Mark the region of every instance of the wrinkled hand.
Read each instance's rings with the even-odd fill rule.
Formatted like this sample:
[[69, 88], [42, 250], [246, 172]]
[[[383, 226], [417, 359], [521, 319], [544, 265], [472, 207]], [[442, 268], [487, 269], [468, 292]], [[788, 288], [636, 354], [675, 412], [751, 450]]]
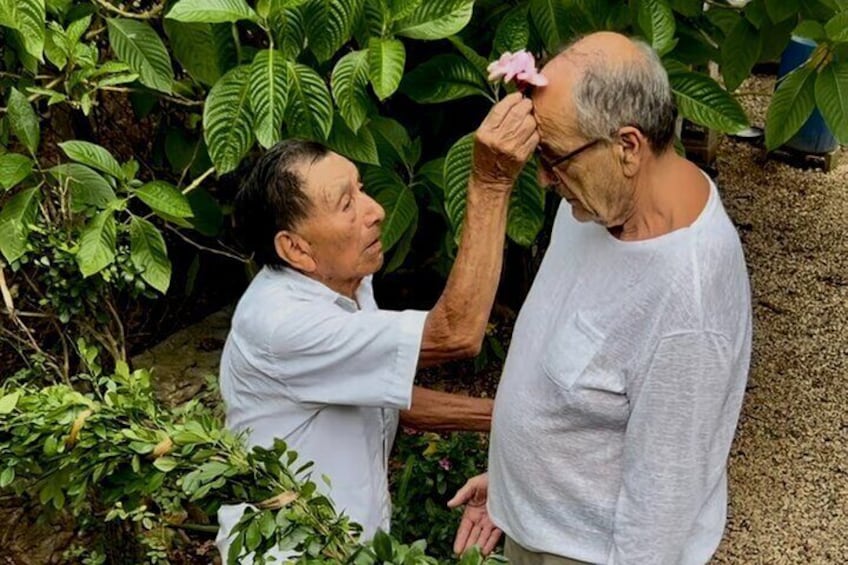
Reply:
[[469, 479], [466, 483], [447, 504], [452, 509], [465, 503], [465, 507], [455, 540], [453, 550], [459, 556], [467, 549], [475, 545], [480, 547], [483, 555], [488, 555], [494, 548], [499, 540], [502, 533], [490, 520], [486, 506], [488, 490], [488, 477], [485, 473]]
[[473, 161], [473, 175], [482, 183], [503, 189], [509, 189], [513, 185], [524, 165], [528, 161], [539, 142], [536, 122], [532, 112], [533, 108], [532, 102], [516, 92], [505, 97], [492, 108], [475, 134]]

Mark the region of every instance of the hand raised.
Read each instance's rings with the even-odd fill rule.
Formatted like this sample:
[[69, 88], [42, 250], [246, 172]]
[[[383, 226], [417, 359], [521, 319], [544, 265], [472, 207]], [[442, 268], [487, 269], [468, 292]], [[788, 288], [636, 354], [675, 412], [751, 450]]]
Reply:
[[505, 97], [492, 108], [475, 134], [472, 174], [482, 183], [500, 188], [510, 188], [517, 178], [524, 165], [529, 159], [539, 142], [539, 137], [533, 111], [533, 106], [530, 100], [522, 97], [521, 93], [514, 93]]
[[469, 479], [466, 483], [447, 504], [451, 509], [464, 504], [465, 508], [455, 540], [453, 549], [456, 554], [460, 555], [469, 548], [475, 545], [479, 546], [483, 555], [488, 555], [495, 547], [502, 533], [491, 521], [486, 508], [488, 485], [488, 474], [482, 474]]

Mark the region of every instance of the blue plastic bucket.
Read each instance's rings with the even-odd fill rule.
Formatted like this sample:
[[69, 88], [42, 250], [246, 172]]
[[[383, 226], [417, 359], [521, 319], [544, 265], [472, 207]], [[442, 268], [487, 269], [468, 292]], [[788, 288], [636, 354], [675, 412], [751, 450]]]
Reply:
[[[836, 149], [838, 145], [837, 141], [827, 126], [819, 110], [815, 109], [810, 117], [796, 134], [783, 145], [792, 149], [811, 154], [821, 154], [828, 153]], [[788, 45], [782, 54], [778, 74], [779, 79], [805, 63], [817, 45], [816, 41], [793, 35]]]

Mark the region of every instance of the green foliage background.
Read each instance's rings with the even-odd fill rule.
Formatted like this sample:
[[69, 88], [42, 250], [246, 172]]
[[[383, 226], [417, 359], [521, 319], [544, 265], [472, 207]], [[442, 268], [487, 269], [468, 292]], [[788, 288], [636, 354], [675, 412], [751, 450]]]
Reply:
[[[682, 116], [695, 123], [729, 133], [747, 127], [748, 119], [732, 94], [757, 62], [777, 59], [794, 31], [819, 43], [807, 62], [780, 81], [768, 112], [765, 143], [770, 150], [788, 141], [817, 107], [840, 142], [848, 142], [848, 0], [755, 0], [738, 9], [723, 1], [681, 0], [297, 0], [155, 0], [125, 5], [103, 0], [0, 0], [0, 341], [22, 357], [26, 370], [5, 381], [0, 401], [0, 487], [34, 495], [45, 507], [68, 508], [91, 523], [118, 520], [142, 541], [148, 561], [166, 560], [173, 535], [151, 542], [154, 528], [173, 528], [165, 513], [203, 499], [211, 509], [225, 500], [262, 500], [256, 492], [231, 490], [229, 477], [252, 472], [262, 487], [278, 493], [286, 467], [274, 468], [268, 454], [223, 455], [234, 474], [209, 475], [215, 484], [199, 496], [196, 484], [182, 477], [212, 472], [191, 454], [208, 448], [238, 450], [238, 438], [211, 441], [216, 424], [199, 412], [155, 408], [151, 395], [135, 391], [132, 402], [114, 400], [144, 376], [127, 368], [128, 314], [174, 290], [174, 272], [186, 273], [185, 288], [195, 285], [199, 262], [212, 253], [246, 263], [246, 258], [229, 247], [228, 215], [232, 190], [258, 152], [291, 135], [322, 141], [360, 165], [366, 188], [387, 209], [382, 238], [389, 255], [386, 270], [448, 272], [463, 215], [474, 127], [506, 90], [487, 81], [486, 65], [504, 52], [526, 48], [545, 59], [578, 35], [604, 28], [642, 37], [662, 55]], [[545, 202], [531, 161], [522, 174], [512, 198], [508, 228], [510, 247], [530, 248], [545, 223]], [[383, 536], [368, 550], [349, 542], [346, 522], [340, 517], [334, 534], [350, 558], [416, 563], [426, 561], [422, 545], [402, 546]], [[315, 559], [338, 559], [298, 537], [260, 512], [243, 523], [242, 544], [258, 550], [287, 538]], [[156, 437], [163, 442], [182, 421], [203, 426], [207, 435], [179, 446], [180, 456], [141, 457]], [[188, 265], [173, 265], [175, 242], [202, 250]], [[406, 461], [423, 475], [445, 477], [424, 454]], [[80, 440], [68, 441], [69, 428], [89, 409], [95, 419], [77, 429]], [[110, 439], [116, 450], [97, 454], [86, 442]], [[718, 62], [723, 86], [705, 73], [709, 61]], [[438, 533], [432, 548], [444, 552], [447, 533]], [[146, 440], [128, 436], [144, 421]], [[414, 524], [412, 502], [399, 509]], [[103, 478], [116, 484], [114, 491], [95, 486]], [[402, 535], [427, 533], [400, 526]], [[298, 516], [308, 521], [311, 510], [304, 507]]]

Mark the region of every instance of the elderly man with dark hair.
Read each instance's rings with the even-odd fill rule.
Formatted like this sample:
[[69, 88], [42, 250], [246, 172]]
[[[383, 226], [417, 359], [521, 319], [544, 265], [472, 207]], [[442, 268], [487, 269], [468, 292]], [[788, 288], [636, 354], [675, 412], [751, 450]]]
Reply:
[[[376, 307], [370, 279], [384, 262], [379, 230], [385, 212], [365, 191], [354, 163], [316, 143], [290, 140], [275, 146], [261, 158], [235, 200], [236, 225], [262, 268], [238, 303], [222, 357], [220, 381], [229, 429], [246, 433], [249, 446], [267, 446], [280, 437], [306, 461], [313, 461], [315, 476], [328, 475], [333, 485], [326, 490], [338, 508], [363, 526], [363, 539], [369, 539], [378, 528], [389, 530], [391, 512], [387, 481], [387, 459], [400, 418], [411, 424], [432, 429], [488, 429], [492, 402], [412, 387], [417, 368], [476, 354], [480, 349], [501, 268], [508, 203], [513, 183], [539, 141], [530, 101], [514, 93], [495, 105], [476, 133], [466, 215], [458, 255], [440, 299], [430, 311], [388, 311]], [[227, 558], [230, 533], [246, 507], [225, 505], [219, 512], [218, 550]]]
[[533, 93], [534, 110], [540, 133], [541, 180], [562, 197], [549, 248], [518, 318], [495, 401], [488, 474], [472, 478], [450, 504], [467, 503], [455, 550], [477, 543], [490, 551], [502, 531], [507, 534], [506, 553], [514, 565], [593, 563], [653, 565], [691, 565], [707, 563], [719, 544], [726, 518], [727, 488], [726, 464], [745, 389], [751, 349], [751, 308], [749, 282], [740, 241], [711, 179], [673, 149], [675, 110], [668, 77], [657, 55], [646, 45], [609, 32], [588, 35], [560, 53], [542, 71], [550, 85]]

